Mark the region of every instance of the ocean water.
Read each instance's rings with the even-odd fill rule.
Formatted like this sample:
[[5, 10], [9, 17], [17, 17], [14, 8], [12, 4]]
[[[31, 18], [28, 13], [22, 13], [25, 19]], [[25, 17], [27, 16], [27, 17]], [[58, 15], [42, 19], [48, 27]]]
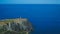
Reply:
[[12, 18], [16, 18], [21, 16], [22, 18], [26, 18], [32, 23], [33, 27], [33, 32], [30, 34], [60, 34], [60, 4], [0, 4], [0, 19]]

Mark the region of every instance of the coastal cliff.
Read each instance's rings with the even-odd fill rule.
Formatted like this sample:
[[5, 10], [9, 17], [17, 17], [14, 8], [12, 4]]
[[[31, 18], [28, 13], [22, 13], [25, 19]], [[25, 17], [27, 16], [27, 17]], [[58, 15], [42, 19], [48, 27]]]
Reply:
[[[15, 32], [15, 34], [17, 33], [22, 34], [24, 33], [24, 34], [29, 34], [29, 32], [31, 32], [32, 31], [32, 26], [31, 23], [28, 21], [28, 19], [25, 18], [15, 18], [15, 19], [3, 19], [3, 20], [0, 20], [0, 30], [3, 30], [2, 33], [5, 34], [6, 32]], [[25, 33], [24, 32], [25, 32]], [[12, 33], [11, 34], [12, 34]]]

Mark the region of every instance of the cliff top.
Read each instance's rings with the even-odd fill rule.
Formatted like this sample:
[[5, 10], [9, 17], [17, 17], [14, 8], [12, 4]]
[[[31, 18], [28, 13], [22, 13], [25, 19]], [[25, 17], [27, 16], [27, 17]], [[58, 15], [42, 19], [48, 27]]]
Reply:
[[5, 24], [10, 22], [13, 23], [11, 22], [19, 23], [21, 21], [25, 21], [26, 23], [27, 19], [25, 18], [15, 18], [13, 19], [6, 19], [0, 20], [0, 25], [5, 25]]

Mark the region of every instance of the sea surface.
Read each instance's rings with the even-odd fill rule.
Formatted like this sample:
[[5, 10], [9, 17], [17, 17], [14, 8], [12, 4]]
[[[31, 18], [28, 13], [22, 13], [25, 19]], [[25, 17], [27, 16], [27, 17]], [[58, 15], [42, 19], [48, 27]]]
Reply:
[[60, 4], [0, 4], [0, 21], [1, 19], [5, 19], [8, 18], [6, 19], [11, 18], [17, 18], [21, 16], [22, 18], [26, 18], [32, 23], [33, 27], [33, 32], [30, 34], [60, 34]]

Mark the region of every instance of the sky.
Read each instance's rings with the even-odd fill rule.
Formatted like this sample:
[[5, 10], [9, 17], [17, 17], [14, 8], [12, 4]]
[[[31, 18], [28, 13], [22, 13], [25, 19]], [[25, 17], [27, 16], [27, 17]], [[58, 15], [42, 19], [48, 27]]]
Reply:
[[60, 4], [60, 0], [0, 0], [0, 4]]

